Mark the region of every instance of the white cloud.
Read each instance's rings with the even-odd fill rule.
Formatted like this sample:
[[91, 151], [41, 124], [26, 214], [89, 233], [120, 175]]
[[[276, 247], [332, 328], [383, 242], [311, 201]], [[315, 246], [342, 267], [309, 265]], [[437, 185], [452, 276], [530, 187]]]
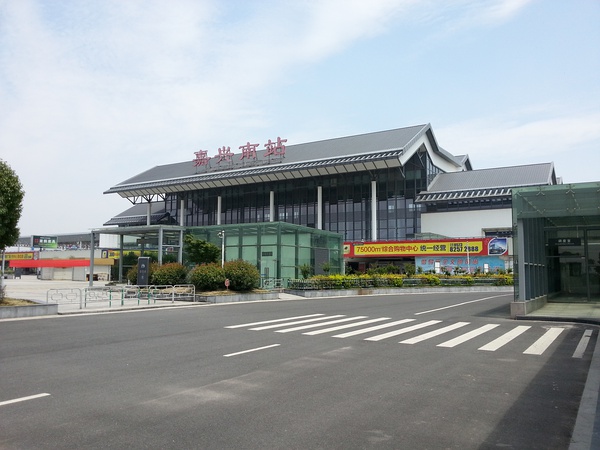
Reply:
[[[101, 195], [109, 187], [155, 165], [192, 159], [194, 151], [203, 148], [214, 154], [219, 146], [271, 138], [272, 127], [284, 124], [293, 134], [319, 123], [319, 133], [326, 134], [326, 129], [343, 128], [336, 119], [305, 111], [307, 125], [278, 119], [291, 106], [276, 96], [278, 87], [302, 77], [303, 70], [335, 56], [344, 55], [354, 44], [383, 35], [408, 24], [422, 24], [423, 34], [436, 32], [430, 20], [447, 25], [473, 26], [510, 19], [527, 5], [529, 1], [501, 0], [448, 2], [412, 0], [332, 0], [233, 2], [182, 0], [166, 3], [162, 0], [101, 0], [81, 2], [48, 2], [40, 0], [0, 1], [0, 156], [8, 161], [21, 177], [26, 190], [25, 206], [21, 226], [23, 233], [52, 233], [95, 228], [129, 205], [119, 197]], [[553, 134], [556, 123], [527, 121], [525, 125], [472, 121], [437, 130], [441, 144], [453, 152], [478, 148], [475, 136], [500, 142], [489, 151], [526, 142], [533, 149], [544, 128]], [[593, 130], [587, 126], [578, 135], [592, 134]], [[561, 134], [552, 141], [558, 142], [565, 137]]]
[[597, 169], [600, 165], [600, 126], [600, 113], [576, 113], [563, 114], [540, 118], [522, 117], [520, 113], [516, 113], [511, 117], [499, 116], [476, 119], [436, 128], [435, 133], [441, 144], [453, 154], [468, 154], [476, 168], [483, 168], [549, 162], [554, 162], [558, 176], [569, 172], [569, 178], [566, 182], [598, 180]]

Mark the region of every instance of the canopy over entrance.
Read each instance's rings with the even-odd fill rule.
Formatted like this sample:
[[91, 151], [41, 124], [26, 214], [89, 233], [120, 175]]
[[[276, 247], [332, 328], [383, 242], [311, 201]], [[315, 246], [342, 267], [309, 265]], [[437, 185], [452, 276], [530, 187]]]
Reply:
[[[124, 237], [129, 236], [136, 237], [139, 245], [141, 245], [142, 251], [147, 250], [156, 250], [158, 254], [158, 263], [162, 265], [162, 260], [164, 252], [168, 248], [177, 252], [177, 261], [182, 264], [183, 258], [183, 238], [186, 227], [171, 225], [146, 225], [148, 226], [130, 227], [119, 227], [95, 229], [91, 231], [91, 256], [90, 273], [93, 275], [94, 269], [93, 261], [96, 238], [101, 234], [119, 236], [119, 281], [123, 280], [123, 267]], [[90, 287], [93, 283], [93, 277], [90, 275]]]

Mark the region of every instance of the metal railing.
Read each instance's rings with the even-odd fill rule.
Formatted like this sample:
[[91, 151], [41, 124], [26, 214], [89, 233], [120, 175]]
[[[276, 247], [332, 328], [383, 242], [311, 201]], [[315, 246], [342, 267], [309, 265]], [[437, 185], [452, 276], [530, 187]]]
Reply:
[[144, 286], [128, 285], [126, 286], [112, 286], [90, 287], [82, 289], [74, 288], [56, 289], [52, 289], [47, 292], [46, 299], [46, 303], [69, 304], [74, 304], [79, 303], [80, 309], [86, 308], [91, 304], [107, 303], [108, 307], [118, 306], [150, 304], [155, 304], [158, 302], [195, 301], [195, 285], [154, 285]]
[[279, 289], [283, 289], [285, 286], [284, 279], [278, 278], [261, 277], [261, 281], [260, 285], [262, 289], [272, 290]]

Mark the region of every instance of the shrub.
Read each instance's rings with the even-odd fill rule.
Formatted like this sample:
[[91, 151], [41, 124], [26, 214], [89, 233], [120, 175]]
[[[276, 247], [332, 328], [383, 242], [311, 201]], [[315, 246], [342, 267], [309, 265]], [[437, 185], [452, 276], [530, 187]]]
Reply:
[[495, 279], [494, 285], [498, 286], [502, 286], [513, 285], [514, 283], [513, 277], [508, 275], [498, 275]]
[[300, 266], [298, 266], [298, 268], [303, 278], [305, 279], [309, 278], [312, 272], [312, 267], [308, 264], [304, 264]]
[[[411, 276], [415, 275], [416, 271], [415, 265], [410, 263], [404, 265], [404, 270], [407, 276]], [[421, 270], [420, 274], [422, 271], [422, 268], [420, 268]]]
[[187, 269], [181, 263], [167, 263], [160, 266], [152, 273], [151, 284], [158, 285], [175, 285], [184, 283], [187, 275]]
[[230, 289], [237, 291], [248, 291], [258, 287], [260, 283], [260, 274], [256, 266], [246, 261], [240, 260], [226, 262], [223, 267], [225, 276], [230, 282]]
[[188, 273], [187, 278], [188, 282], [194, 285], [197, 291], [209, 291], [220, 290], [224, 288], [225, 279], [226, 279], [223, 268], [218, 263], [211, 263], [209, 264], [204, 264], [196, 266]]

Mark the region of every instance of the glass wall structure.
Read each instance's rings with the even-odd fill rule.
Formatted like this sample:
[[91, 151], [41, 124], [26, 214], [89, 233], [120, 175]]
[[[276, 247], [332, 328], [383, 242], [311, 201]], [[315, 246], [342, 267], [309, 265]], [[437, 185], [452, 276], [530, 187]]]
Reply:
[[[191, 227], [238, 224], [252, 224], [274, 222], [283, 222], [316, 229], [319, 212], [322, 218], [322, 229], [341, 234], [344, 241], [356, 241], [373, 239], [376, 234], [378, 240], [400, 240], [414, 237], [421, 231], [420, 208], [414, 201], [418, 193], [425, 189], [434, 176], [442, 171], [433, 164], [427, 152], [416, 152], [403, 167], [390, 168], [360, 172], [311, 177], [209, 189], [168, 194], [166, 198], [166, 208], [171, 217], [181, 217], [179, 208], [183, 199], [184, 207], [184, 226]], [[374, 235], [372, 228], [373, 205], [376, 205], [377, 229]], [[321, 212], [318, 211], [318, 194], [320, 188], [322, 193]], [[270, 205], [272, 195], [274, 200], [273, 218]], [[218, 205], [219, 196], [221, 200], [220, 218]]]
[[226, 261], [242, 259], [256, 265], [263, 278], [293, 279], [301, 277], [299, 267], [306, 264], [313, 268], [314, 273], [324, 273], [323, 266], [327, 262], [330, 266], [330, 273], [343, 273], [343, 257], [342, 250], [343, 244], [341, 235], [329, 232], [281, 222], [244, 224], [187, 228], [187, 232], [198, 238], [209, 242], [225, 249], [224, 256]]
[[527, 301], [546, 296], [548, 301], [565, 302], [600, 302], [600, 183], [571, 184], [513, 189], [513, 222], [515, 237], [515, 289], [516, 301]]

